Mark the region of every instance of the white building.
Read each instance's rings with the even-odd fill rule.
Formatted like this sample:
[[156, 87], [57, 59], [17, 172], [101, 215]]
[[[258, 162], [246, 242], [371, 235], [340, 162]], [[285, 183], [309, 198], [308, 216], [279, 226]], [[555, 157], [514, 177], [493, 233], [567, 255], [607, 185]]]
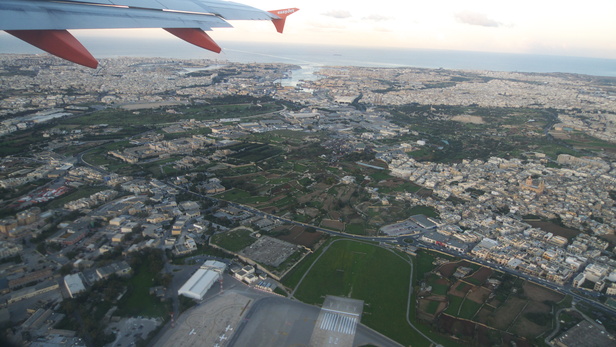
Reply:
[[76, 294], [80, 293], [86, 290], [80, 273], [75, 274], [67, 275], [64, 278], [64, 283], [71, 298], [74, 298]]
[[207, 260], [197, 271], [178, 291], [178, 295], [183, 295], [194, 299], [201, 300], [214, 283], [218, 280], [226, 268], [226, 264], [217, 261]]

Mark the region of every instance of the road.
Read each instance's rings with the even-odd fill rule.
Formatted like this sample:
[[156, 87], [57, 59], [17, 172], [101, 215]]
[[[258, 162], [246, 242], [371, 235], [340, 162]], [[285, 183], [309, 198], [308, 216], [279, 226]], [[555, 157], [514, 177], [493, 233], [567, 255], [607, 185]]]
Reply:
[[[584, 302], [595, 308], [608, 311], [613, 314], [616, 314], [616, 309], [607, 306], [581, 295], [575, 293], [569, 285], [561, 286], [551, 282], [522, 273], [516, 270], [478, 259], [466, 254], [451, 250], [447, 248], [423, 243], [419, 239], [421, 233], [415, 235], [387, 236], [368, 236], [354, 235], [288, 219], [261, 211], [255, 208], [237, 203], [226, 201], [231, 206], [251, 213], [255, 215], [285, 223], [310, 228], [335, 236], [356, 240], [374, 242], [382, 242], [394, 245], [406, 245], [403, 239], [412, 238], [416, 241], [415, 245], [420, 248], [439, 252], [466, 260], [474, 263], [519, 277], [536, 284], [563, 294], [572, 296], [575, 300]], [[191, 191], [181, 186], [176, 185], [168, 181], [164, 181], [167, 185], [204, 199], [208, 199], [214, 202], [224, 201], [215, 197], [205, 195]], [[102, 173], [109, 173], [101, 168], [85, 162], [83, 159], [84, 152], [78, 154], [77, 158], [80, 163]], [[427, 231], [425, 229], [420, 232]], [[293, 297], [294, 291], [291, 294]]]
[[[426, 229], [420, 229], [420, 233], [413, 235], [385, 236], [368, 236], [354, 235], [288, 219], [264, 212], [252, 207], [233, 202], [225, 201], [231, 206], [254, 214], [260, 216], [285, 223], [314, 229], [328, 234], [333, 236], [337, 236], [355, 240], [375, 242], [382, 242], [402, 246], [406, 245], [405, 239], [412, 238], [415, 242], [415, 246], [428, 250], [432, 250], [463, 259], [498, 271], [505, 272], [518, 277], [523, 278], [528, 281], [566, 295], [570, 295], [576, 300], [585, 302], [596, 308], [606, 310], [616, 315], [616, 309], [607, 306], [583, 296], [575, 293], [569, 285], [563, 286], [538, 278], [523, 273], [516, 270], [485, 261], [481, 259], [475, 258], [467, 254], [458, 252], [447, 248], [429, 244], [422, 243], [419, 238]], [[203, 195], [174, 184], [170, 182], [165, 182], [170, 186], [202, 198], [209, 199], [215, 202], [224, 201], [211, 196]]]
[[598, 309], [609, 311], [613, 314], [616, 314], [616, 309], [602, 304], [596, 301], [581, 295], [575, 293], [573, 288], [569, 285], [561, 286], [557, 284], [523, 273], [519, 271], [485, 261], [484, 260], [475, 258], [469, 255], [439, 247], [426, 244], [416, 244], [417, 247], [438, 252], [457, 257], [482, 266], [490, 268], [494, 270], [507, 273], [525, 279], [525, 280], [563, 294], [572, 296], [574, 300], [584, 302]]

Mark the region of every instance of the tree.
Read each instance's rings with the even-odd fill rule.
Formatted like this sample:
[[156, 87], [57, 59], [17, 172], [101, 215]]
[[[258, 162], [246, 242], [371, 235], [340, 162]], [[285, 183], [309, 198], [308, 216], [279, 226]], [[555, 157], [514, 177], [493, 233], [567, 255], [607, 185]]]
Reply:
[[73, 265], [72, 263], [68, 263], [64, 265], [60, 268], [60, 274], [63, 276], [65, 276], [71, 273], [73, 269]]
[[72, 251], [68, 251], [65, 255], [68, 259], [72, 260], [73, 259], [77, 256], [78, 252], [75, 250], [70, 250]]
[[44, 255], [47, 254], [46, 244], [44, 242], [40, 242], [37, 246], [36, 248], [38, 252]]

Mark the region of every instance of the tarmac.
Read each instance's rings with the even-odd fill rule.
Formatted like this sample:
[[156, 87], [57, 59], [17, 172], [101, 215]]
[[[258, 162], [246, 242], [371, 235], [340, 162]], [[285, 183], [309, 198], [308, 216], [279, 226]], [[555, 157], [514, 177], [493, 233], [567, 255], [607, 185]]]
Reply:
[[386, 347], [399, 347], [399, 344], [360, 323], [364, 302], [357, 300], [328, 296], [322, 308], [306, 304], [252, 288], [236, 281], [232, 285], [227, 281], [228, 286], [222, 293], [217, 285], [210, 289], [204, 301], [179, 316], [174, 327], [168, 328], [160, 338], [152, 345], [157, 347], [174, 346], [186, 347], [191, 346], [235, 347], [249, 346], [254, 347], [289, 346], [335, 346], [340, 347], [370, 344]]

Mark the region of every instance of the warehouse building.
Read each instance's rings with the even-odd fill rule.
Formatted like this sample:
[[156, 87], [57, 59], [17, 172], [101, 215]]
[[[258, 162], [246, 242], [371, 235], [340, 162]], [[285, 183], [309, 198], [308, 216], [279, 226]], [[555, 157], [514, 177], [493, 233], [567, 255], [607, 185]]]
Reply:
[[207, 292], [215, 282], [219, 279], [226, 268], [226, 264], [224, 263], [212, 260], [207, 260], [197, 271], [178, 291], [178, 295], [183, 295], [187, 297], [199, 300], [202, 300]]
[[73, 274], [64, 276], [64, 283], [70, 297], [74, 298], [76, 294], [83, 292], [86, 290], [81, 273]]

